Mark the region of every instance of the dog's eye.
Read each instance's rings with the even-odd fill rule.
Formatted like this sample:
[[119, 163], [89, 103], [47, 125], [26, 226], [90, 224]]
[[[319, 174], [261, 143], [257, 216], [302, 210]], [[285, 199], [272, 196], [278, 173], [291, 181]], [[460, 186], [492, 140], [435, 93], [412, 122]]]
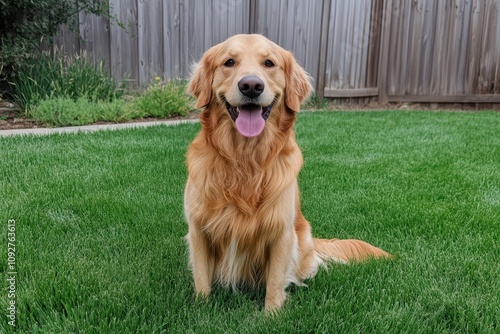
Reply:
[[264, 62], [264, 66], [267, 67], [273, 67], [275, 65], [271, 60], [267, 60]]
[[224, 64], [224, 66], [229, 67], [233, 67], [235, 65], [235, 61], [232, 59], [228, 59]]

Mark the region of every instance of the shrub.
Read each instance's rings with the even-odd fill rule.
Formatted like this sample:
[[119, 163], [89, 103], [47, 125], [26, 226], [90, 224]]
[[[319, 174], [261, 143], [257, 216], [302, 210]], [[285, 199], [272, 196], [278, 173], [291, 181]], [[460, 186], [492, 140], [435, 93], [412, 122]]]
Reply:
[[31, 116], [38, 122], [57, 127], [64, 126], [74, 126], [90, 124], [99, 121], [103, 121], [120, 122], [145, 116], [131, 108], [125, 101], [118, 99], [111, 102], [93, 102], [83, 97], [78, 98], [76, 101], [72, 99], [64, 97], [60, 97], [52, 99], [40, 101], [38, 105], [32, 111]]
[[99, 119], [99, 109], [97, 108], [97, 104], [91, 102], [85, 98], [78, 98], [76, 101], [72, 99], [64, 97], [58, 97], [58, 98], [40, 101], [36, 108], [31, 112], [36, 121], [46, 123], [52, 126], [73, 126], [93, 123]]
[[117, 99], [111, 102], [102, 102], [98, 103], [98, 107], [100, 112], [99, 120], [103, 121], [107, 121], [120, 122], [146, 117], [144, 113], [132, 107], [131, 103], [126, 102], [122, 99]]
[[172, 82], [161, 83], [159, 78], [157, 77], [152, 85], [147, 89], [145, 93], [137, 98], [133, 103], [133, 108], [146, 116], [153, 117], [162, 117], [185, 116], [193, 107], [193, 101], [185, 92], [184, 85], [171, 81]]

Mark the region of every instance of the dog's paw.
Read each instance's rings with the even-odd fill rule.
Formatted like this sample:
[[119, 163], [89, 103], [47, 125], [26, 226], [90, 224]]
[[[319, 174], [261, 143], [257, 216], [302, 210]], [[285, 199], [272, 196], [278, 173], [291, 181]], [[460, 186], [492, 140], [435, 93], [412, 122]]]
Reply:
[[277, 313], [283, 306], [286, 298], [286, 294], [283, 290], [283, 292], [273, 296], [266, 296], [265, 303], [265, 309], [266, 313], [273, 314]]

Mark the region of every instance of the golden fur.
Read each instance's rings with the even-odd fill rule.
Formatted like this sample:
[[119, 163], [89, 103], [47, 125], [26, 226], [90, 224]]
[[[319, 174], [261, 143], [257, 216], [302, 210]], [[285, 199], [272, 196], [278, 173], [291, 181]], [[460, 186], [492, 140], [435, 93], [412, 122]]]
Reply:
[[[197, 108], [204, 108], [200, 115], [201, 131], [189, 147], [187, 154], [188, 179], [185, 190], [185, 213], [189, 228], [187, 238], [196, 293], [203, 296], [208, 296], [214, 282], [234, 288], [242, 284], [253, 286], [261, 284], [266, 286], [265, 310], [272, 310], [282, 307], [286, 297], [285, 289], [289, 283], [301, 284], [302, 280], [314, 276], [320, 264], [329, 261], [345, 262], [390, 255], [384, 251], [359, 240], [312, 239], [310, 223], [301, 214], [297, 177], [303, 161], [301, 152], [296, 142], [293, 127], [300, 105], [308, 96], [312, 89], [307, 74], [297, 63], [292, 54], [260, 35], [237, 35], [209, 49], [195, 67], [187, 89], [197, 100]], [[250, 102], [261, 107], [272, 105], [270, 114], [261, 133], [253, 137], [246, 137], [238, 129], [228, 111], [231, 106], [240, 111], [245, 108], [243, 104]], [[259, 97], [246, 97], [238, 87], [241, 79], [250, 76], [258, 77], [265, 87]]]

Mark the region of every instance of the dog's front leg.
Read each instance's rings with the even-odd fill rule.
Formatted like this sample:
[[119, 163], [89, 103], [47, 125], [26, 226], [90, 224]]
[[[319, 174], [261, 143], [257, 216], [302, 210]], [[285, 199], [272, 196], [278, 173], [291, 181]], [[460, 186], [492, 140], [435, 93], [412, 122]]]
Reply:
[[202, 296], [204, 297], [209, 295], [211, 291], [214, 269], [214, 260], [211, 256], [206, 238], [204, 236], [194, 229], [190, 229], [187, 238], [189, 244], [190, 256], [190, 261], [195, 285], [195, 289], [197, 296]]
[[293, 261], [293, 246], [296, 240], [291, 230], [288, 235], [276, 241], [270, 249], [269, 263], [267, 272], [266, 283], [265, 311], [271, 311], [276, 310], [282, 307], [286, 298], [286, 294], [285, 289], [288, 283], [287, 278], [291, 269], [290, 267]]

